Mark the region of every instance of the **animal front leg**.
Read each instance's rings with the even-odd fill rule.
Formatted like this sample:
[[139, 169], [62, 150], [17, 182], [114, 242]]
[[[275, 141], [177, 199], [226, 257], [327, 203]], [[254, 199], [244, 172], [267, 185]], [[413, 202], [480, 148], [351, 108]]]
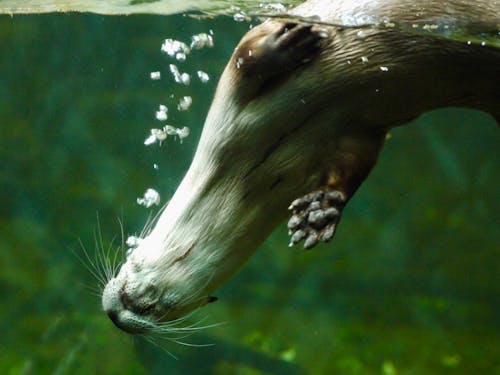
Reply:
[[321, 42], [329, 36], [329, 30], [312, 25], [290, 22], [269, 21], [253, 29], [245, 36], [237, 47], [229, 65], [232, 69], [236, 69], [237, 73], [233, 75], [234, 82], [238, 82], [240, 88], [238, 92], [241, 100], [250, 100], [263, 93], [271, 90], [276, 87], [292, 73], [314, 59], [321, 52]]
[[288, 222], [288, 228], [291, 238], [289, 246], [292, 246], [304, 240], [303, 248], [309, 249], [315, 246], [319, 241], [328, 242], [334, 237], [344, 207], [367, 176], [375, 164], [385, 136], [385, 132], [373, 134], [358, 134], [341, 137], [338, 143], [338, 148], [335, 153], [334, 164], [327, 173], [326, 183], [318, 189], [294, 200], [289, 208], [292, 212], [292, 216]]

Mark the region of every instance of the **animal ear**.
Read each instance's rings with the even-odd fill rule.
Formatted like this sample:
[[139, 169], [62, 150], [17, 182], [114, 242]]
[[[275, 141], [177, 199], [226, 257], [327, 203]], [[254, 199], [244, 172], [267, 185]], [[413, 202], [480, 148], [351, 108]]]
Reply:
[[330, 168], [325, 179], [325, 183], [316, 190], [294, 200], [289, 207], [292, 212], [292, 216], [288, 222], [288, 228], [291, 239], [289, 246], [293, 246], [304, 239], [304, 249], [309, 249], [315, 246], [319, 241], [328, 242], [333, 238], [344, 207], [367, 176], [375, 164], [380, 150], [384, 142], [385, 132], [367, 134], [349, 134], [339, 137], [336, 150], [333, 150], [335, 163]]
[[207, 303], [212, 303], [217, 301], [218, 299], [217, 297], [213, 296], [209, 296], [207, 300]]

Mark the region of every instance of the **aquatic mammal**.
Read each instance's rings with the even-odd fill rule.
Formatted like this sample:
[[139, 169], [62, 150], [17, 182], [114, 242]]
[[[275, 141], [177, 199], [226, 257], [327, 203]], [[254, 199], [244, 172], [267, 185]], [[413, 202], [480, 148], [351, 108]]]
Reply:
[[[271, 19], [249, 31], [237, 46], [220, 79], [192, 164], [179, 187], [152, 230], [131, 253], [103, 291], [102, 304], [104, 310], [118, 327], [130, 333], [146, 333], [162, 322], [172, 321], [213, 300], [212, 291], [225, 282], [236, 272], [273, 229], [292, 211], [292, 217], [288, 222], [292, 245], [304, 240], [305, 248], [311, 248], [319, 241], [330, 241], [334, 235], [343, 208], [372, 169], [389, 129], [406, 123], [431, 109], [449, 106], [474, 108], [488, 112], [500, 120], [500, 49], [490, 44], [491, 38], [498, 38], [500, 8], [497, 1], [363, 0], [310, 0], [289, 12], [298, 18]], [[473, 35], [471, 41], [460, 40], [459, 33]]]

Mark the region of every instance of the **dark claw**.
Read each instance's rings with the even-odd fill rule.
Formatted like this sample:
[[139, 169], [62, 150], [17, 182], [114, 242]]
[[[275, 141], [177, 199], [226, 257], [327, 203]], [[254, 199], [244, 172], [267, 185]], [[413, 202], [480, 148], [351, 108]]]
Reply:
[[309, 203], [305, 198], [298, 198], [292, 202], [288, 209], [291, 210], [301, 210], [306, 207]]
[[305, 250], [306, 249], [309, 249], [315, 246], [318, 242], [318, 236], [316, 232], [312, 232], [306, 239], [303, 246]]
[[335, 233], [336, 229], [336, 225], [334, 223], [333, 225], [327, 226], [327, 227], [322, 234], [321, 239], [325, 243], [330, 241], [333, 237]]
[[325, 217], [328, 219], [332, 219], [340, 216], [340, 214], [339, 210], [334, 207], [329, 207], [331, 208], [327, 208], [324, 212], [325, 212]]
[[292, 230], [300, 226], [300, 225], [303, 221], [303, 218], [300, 217], [296, 215], [293, 215], [290, 219], [288, 223], [288, 229]]
[[289, 246], [291, 247], [292, 246], [299, 242], [306, 237], [306, 232], [303, 230], [299, 229], [292, 235]]

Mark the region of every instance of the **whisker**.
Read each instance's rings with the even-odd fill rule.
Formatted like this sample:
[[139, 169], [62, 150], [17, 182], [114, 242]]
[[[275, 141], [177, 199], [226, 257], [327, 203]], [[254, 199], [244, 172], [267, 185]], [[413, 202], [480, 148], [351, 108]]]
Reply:
[[94, 245], [95, 249], [94, 256], [94, 261], [96, 265], [96, 269], [104, 280], [105, 280], [104, 285], [105, 285], [108, 279], [107, 278], [105, 265], [105, 261], [102, 247], [100, 245], [98, 240], [98, 236], [95, 230], [94, 231]]
[[210, 344], [197, 344], [189, 343], [173, 339], [169, 339], [169, 341], [182, 345], [190, 347], [210, 347], [216, 345], [212, 343]]
[[141, 335], [141, 337], [145, 338], [146, 340], [163, 351], [165, 352], [174, 359], [177, 360], [178, 360], [178, 358], [165, 348], [157, 343], [153, 337], [145, 335]]
[[122, 256], [122, 260], [126, 258], [126, 245], [125, 247], [126, 241], [124, 229], [124, 225], [122, 219], [118, 218], [117, 219], [120, 227], [121, 241], [121, 246], [120, 248]]
[[106, 280], [103, 277], [99, 270], [97, 266], [92, 259], [89, 254], [81, 239], [79, 239], [80, 245], [81, 245], [84, 256], [83, 258], [78, 252], [72, 250], [75, 255], [79, 261], [80, 261], [93, 277], [97, 279], [98, 283], [102, 286], [106, 284]]
[[175, 333], [180, 332], [195, 332], [213, 328], [226, 324], [228, 324], [225, 322], [219, 322], [221, 323], [216, 323], [203, 326], [195, 326], [195, 325], [187, 327], [172, 328], [164, 327], [161, 326], [157, 327], [159, 329], [158, 332], [167, 332], [167, 333], [171, 332]]

